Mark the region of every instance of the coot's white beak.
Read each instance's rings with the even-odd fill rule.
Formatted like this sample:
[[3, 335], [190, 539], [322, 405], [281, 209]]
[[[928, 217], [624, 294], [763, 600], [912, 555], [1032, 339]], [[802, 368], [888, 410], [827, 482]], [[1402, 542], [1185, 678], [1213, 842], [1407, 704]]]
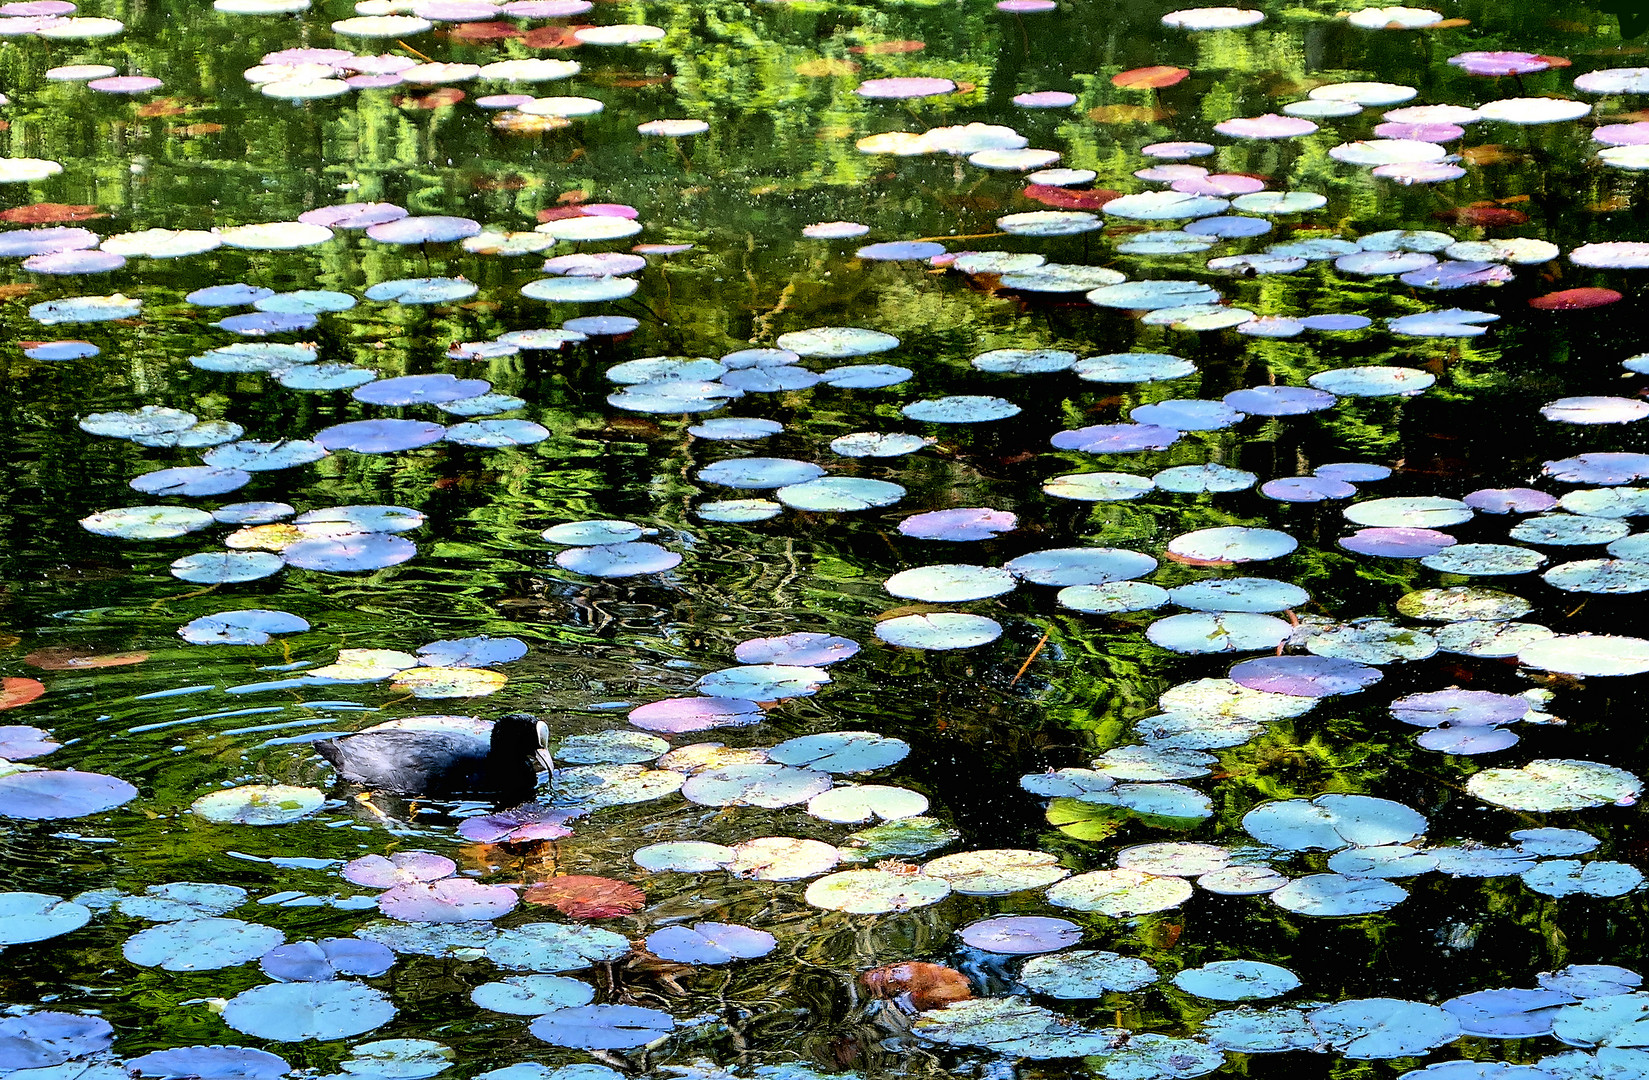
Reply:
[[554, 763], [552, 755], [549, 749], [549, 730], [545, 722], [539, 721], [536, 726], [539, 747], [535, 752], [535, 757], [541, 769], [548, 774], [553, 776], [554, 768]]

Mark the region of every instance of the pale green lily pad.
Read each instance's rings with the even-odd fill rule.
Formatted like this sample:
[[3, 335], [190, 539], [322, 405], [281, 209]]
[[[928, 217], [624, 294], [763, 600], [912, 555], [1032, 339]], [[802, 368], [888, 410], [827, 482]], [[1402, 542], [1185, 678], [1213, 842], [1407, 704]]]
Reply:
[[615, 960], [629, 951], [629, 941], [620, 934], [589, 925], [537, 922], [499, 932], [484, 945], [485, 956], [502, 969], [555, 973], [586, 968], [597, 962]]
[[1270, 894], [1272, 901], [1288, 911], [1307, 916], [1332, 917], [1368, 914], [1388, 910], [1408, 897], [1407, 890], [1383, 879], [1350, 877], [1335, 873], [1311, 875], [1293, 880]]
[[1202, 1033], [1212, 1046], [1242, 1053], [1278, 1053], [1299, 1050], [1321, 1050], [1321, 1044], [1305, 1013], [1297, 1009], [1285, 1008], [1256, 1009], [1241, 1007], [1214, 1014], [1202, 1024]]
[[1173, 981], [1179, 988], [1200, 997], [1223, 1001], [1256, 1000], [1281, 996], [1299, 987], [1302, 981], [1294, 973], [1278, 965], [1252, 960], [1228, 960], [1210, 963], [1201, 967], [1183, 970], [1174, 976]]
[[1544, 895], [1559, 897], [1578, 895], [1609, 897], [1621, 896], [1642, 886], [1645, 876], [1635, 867], [1625, 863], [1604, 860], [1588, 862], [1566, 859], [1548, 859], [1519, 875], [1529, 888]]
[[1511, 809], [1542, 813], [1585, 809], [1609, 804], [1632, 805], [1642, 793], [1643, 782], [1631, 772], [1594, 762], [1572, 759], [1539, 759], [1521, 767], [1488, 769], [1475, 774], [1467, 780], [1466, 788], [1469, 793], [1486, 802]]
[[1577, 676], [1611, 677], [1641, 674], [1649, 670], [1649, 641], [1641, 638], [1609, 635], [1578, 634], [1574, 635], [1557, 635], [1528, 645], [1519, 651], [1518, 659], [1521, 664], [1535, 669]]
[[914, 817], [925, 813], [929, 806], [928, 797], [909, 789], [885, 785], [864, 785], [844, 784], [809, 799], [806, 809], [810, 816], [831, 822], [857, 824], [876, 820], [891, 821]]
[[1326, 657], [1351, 660], [1377, 666], [1395, 662], [1420, 660], [1435, 654], [1439, 647], [1437, 640], [1428, 632], [1375, 619], [1367, 619], [1332, 627], [1309, 634], [1303, 642], [1307, 652]]
[[1533, 610], [1533, 604], [1519, 596], [1499, 591], [1474, 587], [1452, 587], [1420, 590], [1406, 594], [1395, 602], [1397, 611], [1407, 617], [1423, 621], [1454, 622], [1466, 620], [1503, 621], [1517, 619]]
[[1628, 1048], [1649, 1047], [1649, 992], [1636, 992], [1588, 999], [1559, 1009], [1554, 1015], [1553, 1033], [1558, 1039], [1570, 1045], [1586, 1047]]
[[1145, 961], [1102, 950], [1078, 950], [1037, 956], [1026, 961], [1019, 973], [1020, 982], [1033, 992], [1064, 1000], [1080, 1000], [1098, 998], [1109, 992], [1128, 992], [1148, 986], [1160, 977], [1158, 971]]
[[920, 856], [947, 846], [961, 837], [958, 831], [931, 817], [919, 816], [892, 821], [850, 834], [838, 846], [843, 863], [875, 862], [884, 858]]
[[315, 814], [325, 802], [325, 794], [318, 789], [291, 785], [245, 785], [202, 795], [191, 804], [191, 811], [205, 820], [222, 824], [273, 825], [287, 824]]
[[686, 778], [682, 773], [669, 770], [649, 769], [639, 764], [605, 764], [569, 768], [556, 771], [556, 798], [561, 802], [595, 808], [646, 802], [672, 795], [681, 789]]
[[1355, 1060], [1386, 1059], [1418, 1055], [1454, 1040], [1461, 1034], [1460, 1026], [1453, 1016], [1436, 1006], [1392, 998], [1370, 998], [1344, 1001], [1313, 1010], [1308, 1018], [1321, 1040], [1347, 1057]]
[[955, 892], [965, 895], [995, 896], [1044, 887], [1068, 877], [1071, 871], [1058, 865], [1058, 856], [1047, 852], [1015, 849], [986, 849], [947, 855], [926, 863], [922, 868], [923, 874], [947, 880]]
[[594, 1000], [594, 987], [578, 980], [550, 974], [535, 974], [509, 977], [475, 987], [470, 994], [471, 1000], [481, 1008], [514, 1015], [536, 1016], [558, 1009], [585, 1005]]
[[949, 895], [952, 890], [949, 881], [920, 874], [901, 874], [878, 869], [860, 869], [839, 872], [817, 879], [806, 889], [805, 900], [812, 907], [855, 914], [881, 914], [908, 910], [933, 904]]
[[1166, 910], [1179, 906], [1194, 893], [1193, 885], [1181, 878], [1158, 876], [1130, 870], [1102, 870], [1070, 877], [1049, 888], [1048, 899], [1053, 906], [1120, 917]]

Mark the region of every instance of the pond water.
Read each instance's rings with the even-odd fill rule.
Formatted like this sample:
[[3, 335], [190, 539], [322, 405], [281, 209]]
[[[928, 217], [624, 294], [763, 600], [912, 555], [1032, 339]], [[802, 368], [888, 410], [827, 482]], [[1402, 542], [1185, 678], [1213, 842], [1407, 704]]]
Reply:
[[[0, 6], [0, 309], [5, 453], [0, 548], [0, 881], [0, 1071], [32, 1080], [321, 1076], [616, 1080], [616, 1073], [807, 1080], [821, 1075], [1498, 1077], [1519, 1080], [1649, 1077], [1642, 785], [1649, 576], [1649, 332], [1643, 311], [1649, 71], [1613, 16], [1582, 4], [1457, 3], [1440, 10], [1270, 3], [1251, 10], [1055, 0], [659, 4], [576, 0], [222, 0], [204, 5], [36, 1]], [[542, 721], [556, 767], [514, 816], [469, 787], [339, 778], [352, 732], [389, 723], [352, 752], [407, 760], [409, 742], [477, 753], [494, 721], [521, 712]]]

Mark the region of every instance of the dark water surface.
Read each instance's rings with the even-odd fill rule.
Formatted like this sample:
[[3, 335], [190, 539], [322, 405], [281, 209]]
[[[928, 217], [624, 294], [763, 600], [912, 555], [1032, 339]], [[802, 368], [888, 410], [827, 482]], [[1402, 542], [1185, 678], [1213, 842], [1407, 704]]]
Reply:
[[[454, 1078], [527, 1061], [629, 1067], [802, 1065], [828, 1072], [1192, 1076], [1207, 1068], [1087, 1054], [1042, 1060], [914, 1038], [897, 1007], [872, 1003], [858, 976], [877, 965], [924, 959], [959, 967], [979, 997], [1021, 996], [1088, 1025], [1197, 1040], [1221, 1003], [1184, 991], [1170, 976], [1213, 960], [1265, 960], [1299, 975], [1286, 1007], [1375, 997], [1434, 1003], [1578, 963], [1643, 968], [1647, 894], [1551, 897], [1510, 875], [1403, 877], [1404, 901], [1375, 915], [1310, 917], [1257, 897], [1196, 893], [1171, 909], [1112, 917], [1054, 907], [1041, 887], [869, 916], [821, 910], [803, 899], [808, 883], [639, 870], [630, 855], [647, 843], [791, 836], [839, 844], [857, 828], [782, 809], [693, 805], [679, 795], [595, 808], [566, 839], [525, 852], [468, 843], [441, 805], [357, 801], [307, 743], [398, 717], [530, 711], [561, 737], [623, 728], [630, 707], [685, 693], [750, 638], [820, 631], [863, 645], [816, 694], [771, 705], [761, 725], [666, 737], [763, 748], [802, 734], [861, 729], [907, 741], [909, 756], [861, 781], [913, 788], [960, 837], [943, 850], [1037, 848], [1075, 873], [1111, 869], [1121, 848], [1172, 840], [1254, 847], [1241, 819], [1263, 801], [1348, 792], [1401, 802], [1427, 817], [1425, 845], [1508, 844], [1511, 829], [1584, 829], [1602, 845], [1578, 858], [1644, 866], [1649, 842], [1636, 804], [1547, 813], [1491, 805], [1465, 788], [1476, 771], [1570, 758], [1637, 772], [1644, 764], [1642, 676], [1592, 677], [1455, 651], [1382, 665], [1383, 681], [1211, 749], [1205, 776], [1166, 778], [1211, 800], [1202, 817], [1145, 816], [1028, 793], [1019, 779], [1140, 743], [1160, 693], [1276, 648], [1182, 655], [1146, 640], [1152, 622], [1184, 609], [1082, 614], [1031, 582], [992, 599], [936, 606], [888, 595], [883, 580], [917, 565], [1002, 563], [1045, 548], [1116, 546], [1162, 560], [1143, 580], [1168, 588], [1211, 577], [1268, 576], [1311, 593], [1282, 618], [1310, 625], [1377, 616], [1420, 630], [1395, 604], [1414, 589], [1469, 585], [1515, 592], [1553, 633], [1641, 634], [1642, 594], [1565, 592], [1533, 573], [1473, 578], [1344, 550], [1350, 501], [1518, 487], [1574, 492], [1542, 466], [1584, 452], [1648, 451], [1642, 421], [1593, 425], [1546, 420], [1539, 407], [1562, 397], [1605, 394], [1640, 402], [1649, 382], [1620, 363], [1649, 347], [1641, 273], [1576, 265], [1572, 248], [1646, 236], [1641, 178], [1598, 160], [1592, 128], [1640, 120], [1641, 96], [1577, 92], [1574, 76], [1641, 62], [1611, 17], [1580, 4], [1449, 3], [1441, 28], [1361, 30], [1333, 3], [1268, 3], [1258, 26], [1193, 32], [1161, 25], [1169, 4], [1061, 2], [1052, 13], [1002, 13], [987, 3], [599, 3], [584, 15], [447, 22], [380, 40], [334, 34], [348, 2], [293, 14], [234, 15], [185, 3], [92, 3], [125, 30], [98, 40], [0, 39], [5, 156], [60, 162], [60, 175], [0, 186], [10, 228], [86, 227], [99, 236], [283, 222], [339, 202], [380, 202], [520, 233], [594, 203], [634, 207], [639, 234], [515, 255], [471, 253], [454, 241], [394, 246], [349, 229], [297, 250], [216, 249], [82, 276], [1, 267], [0, 672], [46, 688], [2, 719], [47, 729], [63, 747], [32, 764], [119, 776], [139, 792], [120, 808], [70, 820], [6, 820], [3, 887], [64, 897], [183, 881], [229, 883], [249, 894], [228, 916], [281, 929], [291, 941], [348, 935], [380, 915], [313, 899], [372, 895], [338, 876], [342, 860], [427, 849], [494, 884], [593, 874], [640, 884], [647, 907], [592, 921], [638, 943], [662, 926], [706, 920], [752, 925], [778, 938], [765, 958], [688, 971], [640, 957], [572, 972], [607, 1002], [668, 1010], [677, 1031], [650, 1050], [585, 1051], [541, 1042], [518, 1017], [472, 1005], [469, 990], [506, 974], [476, 952], [402, 956], [374, 985], [398, 1008], [391, 1022], [349, 1038], [272, 1042], [225, 1025], [221, 1001], [269, 980], [254, 963], [188, 973], [132, 964], [121, 945], [150, 922], [104, 907], [70, 934], [6, 948], [0, 1002], [101, 1015], [114, 1026], [113, 1063], [163, 1048], [225, 1043], [275, 1050], [297, 1068], [330, 1075], [361, 1041], [429, 1038], [455, 1050]], [[150, 448], [80, 430], [82, 416], [155, 404], [241, 425], [248, 440], [300, 439], [347, 420], [394, 417], [455, 424], [472, 418], [283, 387], [271, 373], [204, 371], [189, 359], [237, 341], [314, 342], [321, 362], [488, 381], [549, 434], [531, 445], [488, 449], [445, 443], [255, 472], [238, 492], [198, 498], [141, 495], [127, 481], [150, 470], [199, 464], [200, 449]], [[410, 562], [366, 572], [285, 571], [212, 588], [171, 577], [173, 560], [222, 547], [234, 524], [158, 541], [94, 536], [80, 520], [131, 505], [218, 506], [243, 500], [407, 506], [425, 515]], [[758, 391], [695, 417], [614, 407], [608, 367], [645, 356], [718, 357], [815, 326], [868, 327], [899, 338], [890, 352], [800, 364], [895, 363], [914, 373], [896, 386]], [[957, 251], [1024, 252], [1146, 279], [1199, 280], [1257, 316], [1367, 315], [1369, 328], [1276, 338], [1151, 324], [1073, 292], [1032, 292], [934, 260], [857, 258], [859, 245], [922, 238]], [[1147, 145], [1185, 139], [1218, 147], [1188, 163], [1327, 198], [1321, 209], [1263, 216], [1272, 231], [1182, 255], [1119, 252], [1137, 233], [1186, 225], [1106, 214], [1102, 194], [1167, 189], [1137, 177]], [[1094, 455], [1049, 446], [1057, 431], [1125, 422], [1135, 406], [1283, 384], [1358, 365], [1399, 365], [1435, 378], [1414, 395], [1341, 398], [1327, 410], [1188, 432], [1166, 450]], [[1204, 262], [1281, 243], [1441, 229], [1457, 240], [1544, 239], [1561, 254], [1509, 269], [1505, 283], [1440, 292], [1315, 261], [1291, 273], [1218, 274]], [[577, 61], [571, 79], [366, 88], [311, 102], [267, 98], [242, 71], [297, 46], [475, 65], [532, 57]], [[1089, 948], [1147, 960], [1162, 976], [1148, 987], [1077, 1001], [1028, 994], [1014, 958], [967, 949], [953, 931], [995, 913], [1071, 917]], [[1465, 175], [1405, 186], [1328, 153], [1374, 132], [1388, 108], [1548, 96], [1594, 105], [1583, 119], [1524, 126], [1484, 118], [1443, 144]], [[1031, 193], [1105, 219], [1105, 229], [1048, 238], [1003, 234], [998, 218], [1052, 207], [1026, 197], [1024, 170], [978, 168], [961, 155], [861, 153], [866, 135], [973, 123], [1006, 125], [1093, 181]], [[854, 513], [791, 510], [745, 525], [705, 520], [701, 503], [755, 495], [695, 479], [705, 464], [750, 455], [793, 458], [907, 489], [894, 505]], [[379, 682], [301, 682], [344, 649], [404, 650], [479, 635], [519, 638], [529, 649], [495, 694], [428, 701]], [[1282, 503], [1253, 489], [1088, 503], [1045, 494], [1051, 477], [1099, 470], [1149, 476], [1211, 461], [1273, 481], [1341, 461], [1391, 467], [1350, 499]], [[1549, 723], [1515, 723], [1516, 745], [1474, 757], [1424, 750], [1387, 709], [1396, 697], [1454, 687], [1507, 694], [1545, 691]], [[1521, 1039], [1470, 1037], [1388, 1062], [1313, 1050], [1225, 1057], [1227, 1074], [1387, 1076], [1452, 1058], [1533, 1063], [1567, 1048], [1541, 1034]], [[543, 529], [585, 519], [629, 519], [682, 559], [666, 572], [602, 579], [559, 567]], [[996, 348], [1172, 354], [1196, 369], [1165, 381], [1123, 383], [978, 371], [969, 361]], [[231, 282], [356, 297], [306, 330], [244, 338], [212, 324], [254, 309], [186, 304], [190, 291]], [[691, 244], [646, 258], [634, 296], [588, 304], [522, 297], [544, 257]], [[1398, 83], [1413, 99], [1327, 119], [1303, 138], [1235, 139], [1213, 130], [1343, 82]], [[249, 783], [322, 788], [330, 801], [288, 825], [212, 824], [189, 809], [206, 792]], [[900, 649], [874, 636], [880, 618], [934, 610], [968, 610], [1001, 624], [996, 642], [956, 651]], [[1236, 567], [1166, 557], [1174, 536], [1223, 525], [1278, 529], [1299, 540], [1292, 555]], [[475, 360], [448, 356], [453, 347], [592, 314], [633, 317], [634, 332]], [[262, 645], [187, 645], [177, 628], [199, 617], [255, 606], [300, 615], [312, 628]], [[594, 97], [605, 109], [552, 130], [504, 131], [476, 99], [502, 93]], [[1012, 511], [1019, 527], [992, 540], [951, 543], [901, 535], [901, 518], [956, 506]], [[1010, 419], [944, 425], [905, 417], [902, 405], [948, 395], [999, 395], [1021, 409]], [[143, 302], [136, 318], [42, 325], [31, 304], [116, 292]], [[1403, 336], [1387, 320], [1453, 306], [1497, 315], [1484, 336]], [[1572, 66], [1500, 78], [1468, 75], [1448, 57], [1492, 49], [1566, 57]], [[420, 277], [465, 278], [476, 291], [449, 303], [406, 305], [364, 298], [371, 285]], [[908, 457], [848, 458], [828, 444], [852, 432], [910, 432], [933, 441]], [[64, 64], [106, 64], [165, 86], [126, 96], [46, 77]], [[856, 96], [861, 81], [901, 76], [952, 79], [958, 91], [900, 101]], [[753, 442], [700, 439], [687, 426], [727, 415], [779, 421], [783, 432]], [[662, 27], [661, 41], [579, 45], [572, 27], [630, 23]], [[1483, 514], [1447, 531], [1462, 543], [1504, 544], [1519, 515]], [[1607, 306], [1547, 311], [1530, 300], [1577, 287], [1625, 294]], [[96, 344], [95, 358], [29, 360], [21, 345], [62, 336]], [[1113, 75], [1157, 64], [1190, 71], [1163, 89], [1116, 87]], [[1608, 557], [1601, 544], [1522, 544], [1553, 564]], [[654, 118], [705, 120], [708, 131], [676, 140], [636, 132]], [[1326, 853], [1271, 853], [1289, 877], [1325, 872]], [[842, 219], [869, 226], [862, 239], [809, 239], [803, 227]], [[1642, 1055], [1560, 1074], [1647, 1076]], [[570, 921], [552, 907], [522, 905], [497, 925]], [[1070, 107], [1022, 109], [1014, 96], [1067, 90]]]

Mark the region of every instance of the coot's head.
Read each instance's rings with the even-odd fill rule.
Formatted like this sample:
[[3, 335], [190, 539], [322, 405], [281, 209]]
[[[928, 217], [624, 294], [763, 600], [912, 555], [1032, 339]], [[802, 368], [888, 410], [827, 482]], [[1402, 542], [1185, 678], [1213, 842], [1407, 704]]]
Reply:
[[511, 760], [531, 759], [545, 772], [553, 772], [554, 764], [549, 748], [549, 729], [545, 723], [532, 715], [524, 713], [512, 713], [499, 717], [494, 724], [491, 736], [491, 755]]

